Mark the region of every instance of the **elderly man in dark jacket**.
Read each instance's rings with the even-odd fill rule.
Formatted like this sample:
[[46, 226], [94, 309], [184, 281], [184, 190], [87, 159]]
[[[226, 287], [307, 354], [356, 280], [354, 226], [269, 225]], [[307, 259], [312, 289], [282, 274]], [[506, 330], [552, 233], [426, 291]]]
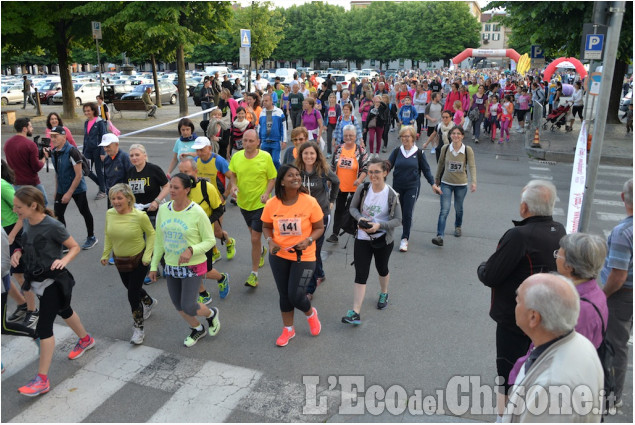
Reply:
[[[536, 273], [548, 273], [557, 270], [554, 253], [559, 247], [559, 241], [566, 233], [563, 225], [553, 220], [552, 215], [557, 196], [555, 187], [550, 181], [532, 180], [523, 189], [521, 195], [520, 214], [523, 220], [518, 222], [514, 221], [515, 226], [507, 231], [500, 240], [496, 250], [489, 259], [478, 267], [478, 279], [491, 289], [491, 299], [490, 316], [497, 324], [496, 336], [497, 366], [497, 374], [505, 379], [504, 389], [506, 393], [509, 389], [507, 382], [511, 370], [516, 360], [527, 352], [531, 341], [516, 324], [515, 316], [516, 300], [516, 290], [526, 278]], [[502, 408], [506, 403], [497, 403]]]

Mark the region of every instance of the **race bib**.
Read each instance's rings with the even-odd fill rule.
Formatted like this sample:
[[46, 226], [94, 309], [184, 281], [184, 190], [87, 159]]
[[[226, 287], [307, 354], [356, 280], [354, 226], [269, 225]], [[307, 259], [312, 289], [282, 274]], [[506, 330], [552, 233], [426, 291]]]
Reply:
[[292, 98], [291, 100], [291, 104], [294, 105], [298, 104], [298, 100], [300, 99], [296, 98]]
[[328, 117], [336, 117], [336, 112], [333, 110], [329, 110], [328, 113]]
[[462, 162], [453, 161], [449, 161], [448, 168], [449, 172], [458, 173], [463, 171], [463, 169], [464, 163]]
[[130, 180], [129, 179], [128, 184], [132, 190], [133, 194], [144, 194], [145, 192], [145, 179], [138, 179], [136, 180]]
[[353, 159], [351, 158], [345, 157], [341, 157], [339, 163], [339, 168], [346, 169], [352, 169], [353, 167]]
[[279, 232], [280, 236], [302, 236], [301, 223], [301, 218], [288, 218], [286, 219], [279, 219], [278, 222]]
[[404, 110], [402, 116], [405, 118], [410, 118], [410, 110], [406, 110], [405, 112]]
[[479, 98], [477, 97], [475, 101], [475, 103], [481, 105], [479, 104], [483, 104], [483, 98]]

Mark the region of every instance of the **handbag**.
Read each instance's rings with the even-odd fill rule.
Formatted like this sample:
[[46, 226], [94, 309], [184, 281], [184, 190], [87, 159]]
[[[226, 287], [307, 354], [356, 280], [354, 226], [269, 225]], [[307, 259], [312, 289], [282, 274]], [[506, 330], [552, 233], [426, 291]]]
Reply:
[[480, 117], [480, 113], [477, 107], [475, 107], [471, 109], [468, 115], [468, 117], [472, 122], [476, 122], [479, 118]]
[[115, 265], [119, 272], [131, 272], [136, 269], [139, 265], [143, 256], [145, 250], [142, 250], [138, 255], [125, 257], [114, 256]]

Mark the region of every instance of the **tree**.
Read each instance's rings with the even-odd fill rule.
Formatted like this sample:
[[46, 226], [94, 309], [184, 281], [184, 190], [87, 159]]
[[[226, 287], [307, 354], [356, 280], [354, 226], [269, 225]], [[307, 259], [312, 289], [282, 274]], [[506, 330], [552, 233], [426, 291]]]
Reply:
[[256, 64], [256, 68], [258, 68], [259, 63], [270, 57], [272, 53], [280, 41], [284, 36], [282, 30], [285, 23], [285, 19], [279, 9], [273, 9], [270, 2], [266, 2], [260, 3], [253, 1], [250, 6], [235, 11], [230, 48], [234, 49], [237, 55], [240, 44], [240, 29], [251, 29], [251, 43], [250, 54], [252, 59]]
[[[504, 25], [512, 28], [511, 44], [522, 52], [528, 52], [531, 45], [536, 44], [541, 46], [548, 60], [563, 56], [576, 57], [580, 55], [581, 38], [583, 30], [583, 24], [592, 22], [593, 8], [593, 2], [536, 2], [514, 1], [493, 1], [483, 10], [490, 10], [496, 8], [504, 8], [508, 15], [495, 18]], [[609, 104], [608, 123], [618, 123], [618, 112], [622, 81], [627, 69], [627, 64], [631, 63], [633, 54], [633, 2], [627, 2], [621, 30], [614, 75]]]
[[60, 76], [63, 95], [63, 117], [68, 118], [76, 118], [75, 99], [69, 63], [69, 49], [74, 46], [89, 46], [91, 39], [90, 20], [100, 20], [91, 11], [78, 12], [78, 8], [89, 2], [39, 2], [35, 5], [26, 5], [21, 2], [2, 2], [1, 5], [3, 48], [7, 48], [9, 52], [18, 53], [39, 48], [47, 49], [55, 54], [60, 68]]

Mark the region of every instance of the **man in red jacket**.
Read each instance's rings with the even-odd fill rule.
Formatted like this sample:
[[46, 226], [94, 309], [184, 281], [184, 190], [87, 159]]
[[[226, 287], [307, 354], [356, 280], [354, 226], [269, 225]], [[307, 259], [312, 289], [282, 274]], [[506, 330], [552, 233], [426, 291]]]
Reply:
[[49, 204], [45, 190], [40, 181], [38, 173], [44, 165], [50, 154], [49, 148], [43, 149], [44, 159], [39, 159], [37, 144], [26, 137], [32, 137], [33, 128], [29, 118], [25, 117], [16, 119], [14, 126], [17, 134], [6, 141], [4, 147], [5, 156], [8, 164], [15, 173], [15, 189], [17, 190], [20, 186], [29, 185], [35, 186], [43, 193], [45, 205]]

